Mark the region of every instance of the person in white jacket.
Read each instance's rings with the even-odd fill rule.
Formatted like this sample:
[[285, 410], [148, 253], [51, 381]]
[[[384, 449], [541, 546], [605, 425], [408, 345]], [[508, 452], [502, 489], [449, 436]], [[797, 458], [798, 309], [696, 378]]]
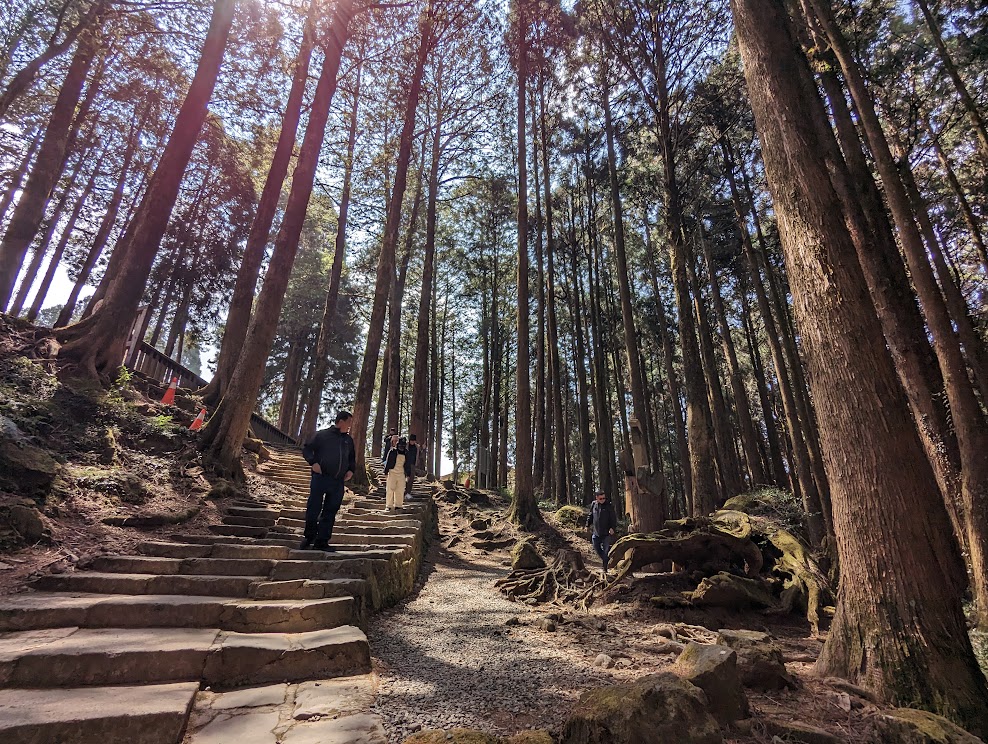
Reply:
[[385, 463], [386, 512], [403, 506], [405, 489], [407, 480], [411, 473], [412, 462], [407, 456], [408, 444], [406, 438], [401, 437], [396, 444], [388, 453]]

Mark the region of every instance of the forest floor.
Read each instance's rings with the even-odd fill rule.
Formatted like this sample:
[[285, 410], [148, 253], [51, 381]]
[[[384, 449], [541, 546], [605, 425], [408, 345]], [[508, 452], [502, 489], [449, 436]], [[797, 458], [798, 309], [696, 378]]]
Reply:
[[[768, 616], [758, 613], [655, 608], [638, 594], [629, 579], [608, 589], [586, 612], [561, 606], [527, 604], [510, 600], [494, 584], [511, 571], [510, 548], [477, 547], [471, 522], [479, 518], [494, 520], [490, 530], [511, 537], [515, 529], [502, 519], [505, 504], [492, 503], [488, 508], [440, 505], [440, 539], [432, 546], [415, 592], [404, 602], [372, 618], [369, 635], [380, 686], [375, 711], [383, 717], [390, 741], [399, 742], [416, 731], [470, 728], [504, 736], [538, 728], [557, 735], [583, 692], [593, 688], [637, 679], [647, 674], [670, 670], [679, 652], [664, 638], [665, 629], [679, 627], [696, 636], [708, 628], [711, 642], [720, 628], [757, 630], [770, 633], [784, 657], [788, 673], [798, 681], [798, 689], [766, 692], [746, 690], [753, 714], [725, 734], [725, 741], [740, 744], [770, 744], [793, 741], [875, 742], [871, 719], [880, 708], [813, 675], [812, 669], [825, 637], [812, 635], [808, 623], [796, 616]], [[536, 537], [541, 551], [550, 552], [564, 544], [583, 553], [588, 567], [600, 568], [584, 533], [569, 530], [548, 515], [549, 526]], [[593, 663], [603, 653], [615, 664], [605, 669]], [[807, 726], [820, 730], [818, 734], [793, 734]]]

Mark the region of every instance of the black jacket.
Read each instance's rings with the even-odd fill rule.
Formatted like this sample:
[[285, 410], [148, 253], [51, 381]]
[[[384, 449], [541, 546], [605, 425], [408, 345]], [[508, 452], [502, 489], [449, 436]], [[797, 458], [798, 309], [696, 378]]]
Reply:
[[599, 537], [607, 536], [611, 529], [617, 530], [617, 518], [613, 503], [609, 501], [601, 504], [595, 501], [592, 505], [586, 521], [586, 527], [593, 527], [593, 534]]
[[418, 447], [416, 443], [409, 443], [407, 446], [406, 461], [410, 460], [411, 462], [410, 467], [413, 471], [417, 461]]
[[341, 432], [334, 424], [327, 429], [319, 430], [313, 438], [303, 446], [302, 453], [306, 461], [311, 465], [318, 463], [323, 475], [343, 479], [348, 471], [355, 472], [356, 468], [355, 459], [355, 445], [350, 434]]
[[413, 461], [409, 456], [409, 452], [407, 451], [403, 453], [399, 452], [395, 447], [388, 452], [385, 462], [384, 472], [386, 476], [396, 465], [398, 454], [405, 454], [404, 467], [404, 471], [405, 475], [410, 477], [412, 474], [412, 465]]

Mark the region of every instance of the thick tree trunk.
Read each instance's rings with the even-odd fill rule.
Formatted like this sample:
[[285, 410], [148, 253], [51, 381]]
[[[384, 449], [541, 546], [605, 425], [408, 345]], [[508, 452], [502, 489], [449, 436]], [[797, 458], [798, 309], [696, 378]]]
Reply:
[[354, 479], [357, 484], [366, 484], [367, 476], [364, 463], [369, 416], [388, 302], [394, 280], [395, 257], [415, 126], [416, 112], [420, 95], [425, 62], [434, 42], [434, 13], [430, 0], [419, 19], [419, 47], [405, 104], [403, 129], [401, 133], [394, 181], [377, 269], [374, 298], [368, 328], [367, 341], [356, 390], [353, 410], [354, 422], [350, 432], [356, 446], [357, 468]]
[[237, 0], [216, 0], [210, 24], [194, 78], [176, 119], [173, 130], [135, 216], [114, 251], [120, 254], [118, 271], [99, 309], [85, 320], [61, 330], [58, 337], [62, 343], [60, 359], [73, 362], [82, 374], [107, 379], [112, 377], [122, 361], [124, 346], [177, 197], [185, 171], [204, 121], [222, 60]]
[[138, 127], [134, 127], [129, 137], [120, 174], [90, 248], [83, 263], [75, 283], [55, 323], [56, 328], [67, 326], [72, 317], [81, 292], [86, 285], [94, 268], [104, 249], [114, 225], [122, 200], [132, 160], [136, 150], [135, 146]]
[[336, 5], [325, 51], [323, 65], [310, 109], [308, 120], [283, 217], [265, 279], [240, 357], [230, 381], [229, 390], [203, 431], [203, 444], [220, 472], [238, 474], [241, 449], [264, 374], [266, 360], [270, 352], [306, 215], [325, 134], [330, 106], [337, 87], [338, 73], [354, 10], [352, 0], [342, 0]]
[[926, 250], [915, 220], [914, 207], [902, 178], [903, 172], [897, 165], [859, 66], [835, 21], [827, 0], [809, 0], [840, 64], [860, 117], [861, 124], [876, 164], [915, 288], [929, 328], [934, 350], [940, 363], [961, 457], [962, 492], [979, 626], [988, 627], [988, 459], [983, 455], [988, 449], [988, 425], [968, 376], [961, 348], [955, 335], [949, 310], [928, 262]]
[[988, 691], [972, 651], [960, 603], [965, 574], [943, 504], [893, 368], [844, 217], [842, 205], [830, 180], [827, 158], [837, 146], [820, 138], [825, 115], [807, 64], [797, 46], [782, 0], [732, 0], [738, 39], [796, 304], [797, 317], [806, 348], [829, 480], [832, 485], [841, 573], [854, 579], [841, 583], [837, 612], [817, 667], [820, 672], [845, 677], [870, 687], [891, 704], [932, 706], [982, 736], [988, 728]]
[[[42, 69], [48, 62], [66, 52], [84, 32], [95, 26], [106, 6], [106, 2], [94, 2], [80, 18], [76, 25], [67, 31], [61, 40], [52, 39], [42, 52], [29, 61], [11, 77], [10, 81], [0, 93], [0, 119], [4, 118], [12, 103], [30, 87]], [[80, 43], [86, 43], [84, 38]]]
[[23, 191], [14, 210], [0, 246], [0, 309], [6, 308], [10, 300], [14, 285], [28, 247], [36, 235], [45, 212], [45, 207], [64, 167], [70, 131], [85, 81], [99, 46], [99, 34], [87, 31], [81, 38], [52, 110], [38, 154]]
[[85, 153], [81, 153], [79, 158], [69, 177], [59, 198], [56, 202], [42, 234], [36, 245], [30, 262], [24, 271], [18, 290], [7, 310], [9, 314], [16, 316], [20, 314], [28, 295], [36, 280], [37, 275], [66, 206], [87, 158]]
[[39, 128], [35, 133], [28, 148], [13, 175], [0, 200], [0, 224], [2, 224], [17, 192], [20, 190], [23, 180], [42, 141], [43, 133]]
[[88, 182], [77, 199], [72, 211], [52, 254], [48, 266], [26, 317], [29, 321], [34, 322], [37, 318], [49, 291], [57, 269], [60, 264], [66, 248], [74, 230], [83, 208], [91, 195], [98, 177], [98, 168], [94, 168]]
[[229, 306], [215, 372], [211, 381], [201, 392], [207, 405], [214, 406], [222, 399], [240, 354], [250, 320], [259, 273], [289, 166], [294, 152], [311, 57], [316, 32], [315, 28], [319, 4], [317, 0], [311, 0], [299, 51], [296, 57], [294, 74], [286, 105], [278, 140], [250, 229]]
[[537, 285], [536, 302], [536, 319], [537, 323], [536, 338], [534, 436], [535, 446], [533, 464], [533, 481], [537, 489], [541, 490], [543, 500], [551, 498], [550, 493], [552, 479], [551, 464], [552, 421], [547, 398], [546, 297], [545, 254], [543, 238], [544, 221], [542, 207], [541, 176], [539, 162], [540, 147], [539, 142], [544, 135], [538, 124], [538, 108], [533, 94], [530, 101], [533, 142], [531, 164], [535, 202], [535, 250]]
[[343, 183], [338, 214], [333, 263], [313, 360], [312, 385], [307, 397], [305, 415], [301, 424], [300, 439], [307, 441], [315, 434], [328, 369], [329, 345], [336, 322], [339, 292], [346, 249], [346, 235], [351, 194], [354, 154], [356, 141], [362, 64], [358, 62], [353, 93], [353, 104], [350, 115]]
[[527, 51], [529, 22], [526, 16], [525, 0], [518, 0], [515, 5], [518, 52], [517, 69], [518, 84], [517, 99], [517, 158], [518, 180], [517, 233], [517, 356], [516, 368], [515, 441], [515, 487], [508, 516], [512, 522], [527, 530], [536, 529], [543, 521], [537, 503], [533, 480], [530, 366], [528, 215], [528, 182], [527, 167], [526, 106], [528, 71]]

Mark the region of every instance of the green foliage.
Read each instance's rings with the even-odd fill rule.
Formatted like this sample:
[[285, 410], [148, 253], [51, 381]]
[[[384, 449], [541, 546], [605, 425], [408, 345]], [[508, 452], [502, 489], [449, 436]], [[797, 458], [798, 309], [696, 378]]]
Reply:
[[148, 424], [150, 428], [156, 432], [166, 434], [174, 434], [175, 424], [171, 415], [159, 414], [148, 419]]

